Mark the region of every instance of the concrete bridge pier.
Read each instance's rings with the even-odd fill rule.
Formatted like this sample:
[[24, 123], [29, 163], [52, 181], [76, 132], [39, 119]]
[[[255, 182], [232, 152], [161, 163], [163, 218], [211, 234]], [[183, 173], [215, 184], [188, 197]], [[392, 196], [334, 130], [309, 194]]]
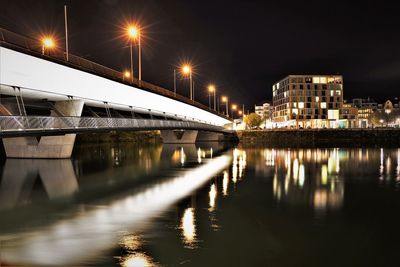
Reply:
[[195, 143], [197, 138], [198, 132], [197, 130], [161, 130], [161, 137], [163, 141], [164, 144], [193, 144]]
[[[76, 134], [64, 134], [66, 135], [54, 136], [42, 136], [41, 138], [33, 137], [2, 138], [6, 154], [8, 158], [67, 158], [71, 157], [72, 152], [76, 136]], [[84, 101], [80, 100], [69, 100], [65, 101], [60, 101], [55, 103], [54, 109], [51, 113], [51, 116], [81, 116], [84, 104]], [[58, 125], [53, 125], [55, 129]]]
[[199, 131], [198, 135], [197, 136], [197, 140], [195, 141], [204, 142], [214, 142], [223, 141], [224, 139], [224, 135], [221, 133], [211, 132], [203, 131]]

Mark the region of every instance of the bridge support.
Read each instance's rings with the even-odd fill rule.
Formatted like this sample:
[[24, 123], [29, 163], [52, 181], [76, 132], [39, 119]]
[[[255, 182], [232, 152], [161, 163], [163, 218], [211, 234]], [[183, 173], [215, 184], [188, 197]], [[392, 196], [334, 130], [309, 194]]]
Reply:
[[203, 131], [199, 131], [196, 142], [197, 141], [202, 142], [214, 142], [223, 141], [224, 136], [223, 135], [222, 133], [210, 132]]
[[[7, 157], [12, 158], [67, 158], [71, 157], [72, 152], [76, 136], [76, 134], [64, 134], [66, 135], [54, 136], [44, 136], [40, 138], [32, 137], [3, 138], [3, 143]], [[58, 114], [60, 116], [81, 116], [84, 103], [82, 100], [69, 100], [67, 101], [60, 101], [55, 103], [55, 109], [51, 113], [52, 117]]]
[[161, 137], [163, 141], [163, 143], [168, 144], [194, 144], [196, 141], [197, 136], [198, 132], [197, 130], [176, 130], [178, 131], [170, 130], [161, 130]]

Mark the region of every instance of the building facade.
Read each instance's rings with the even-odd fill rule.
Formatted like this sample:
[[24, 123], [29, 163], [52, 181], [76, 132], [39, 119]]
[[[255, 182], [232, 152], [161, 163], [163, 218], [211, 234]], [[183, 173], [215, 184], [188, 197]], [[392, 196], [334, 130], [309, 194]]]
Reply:
[[339, 128], [340, 112], [343, 106], [343, 77], [336, 75], [289, 75], [273, 85], [272, 89], [273, 93], [273, 108], [272, 121], [275, 127], [306, 128]]

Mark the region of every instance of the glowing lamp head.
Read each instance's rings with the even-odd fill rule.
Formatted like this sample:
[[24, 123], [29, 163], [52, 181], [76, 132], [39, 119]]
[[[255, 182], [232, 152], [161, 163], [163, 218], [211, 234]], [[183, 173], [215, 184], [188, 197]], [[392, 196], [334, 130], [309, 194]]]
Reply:
[[241, 115], [244, 113], [242, 111], [238, 111], [238, 114]]
[[228, 98], [225, 96], [224, 96], [221, 98], [222, 102], [227, 102]]
[[128, 26], [127, 31], [128, 37], [132, 39], [134, 39], [138, 37], [139, 35], [139, 31], [137, 27], [132, 25], [130, 26]]
[[208, 87], [208, 91], [211, 93], [215, 91], [215, 86], [213, 85], [209, 85]]
[[55, 43], [53, 38], [49, 37], [44, 37], [42, 40], [42, 44], [45, 48], [50, 49], [55, 47]]
[[232, 110], [236, 110], [237, 109], [237, 105], [233, 104], [232, 106]]
[[130, 78], [131, 74], [130, 71], [126, 70], [125, 72], [124, 70], [124, 77], [126, 78]]
[[191, 71], [191, 67], [188, 65], [184, 65], [182, 68], [182, 73], [186, 75], [190, 73]]

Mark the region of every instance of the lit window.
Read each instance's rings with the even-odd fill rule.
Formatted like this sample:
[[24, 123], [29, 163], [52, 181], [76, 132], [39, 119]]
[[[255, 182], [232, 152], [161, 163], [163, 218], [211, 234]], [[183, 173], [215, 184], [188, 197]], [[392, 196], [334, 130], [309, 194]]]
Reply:
[[292, 109], [292, 113], [295, 115], [299, 114], [298, 113], [298, 109]]
[[297, 103], [296, 102], [293, 103], [295, 108], [296, 106], [297, 108]]
[[319, 97], [317, 95], [315, 98], [315, 102], [319, 102]]
[[327, 78], [325, 77], [320, 77], [320, 83], [322, 84], [326, 84], [327, 82]]
[[313, 83], [318, 84], [320, 83], [320, 77], [313, 77]]
[[341, 95], [341, 91], [340, 90], [336, 90], [336, 95]]
[[275, 84], [277, 85], [277, 89], [279, 89], [280, 85], [279, 87], [279, 83]]
[[298, 105], [299, 108], [304, 108], [304, 103], [303, 102], [299, 102]]
[[328, 110], [328, 119], [332, 119], [336, 120], [339, 119], [339, 110]]
[[325, 109], [326, 107], [326, 102], [322, 102], [321, 104], [321, 108]]
[[328, 83], [334, 83], [335, 80], [334, 77], [329, 77], [327, 80]]
[[334, 96], [334, 91], [332, 90], [330, 90], [330, 96]]

